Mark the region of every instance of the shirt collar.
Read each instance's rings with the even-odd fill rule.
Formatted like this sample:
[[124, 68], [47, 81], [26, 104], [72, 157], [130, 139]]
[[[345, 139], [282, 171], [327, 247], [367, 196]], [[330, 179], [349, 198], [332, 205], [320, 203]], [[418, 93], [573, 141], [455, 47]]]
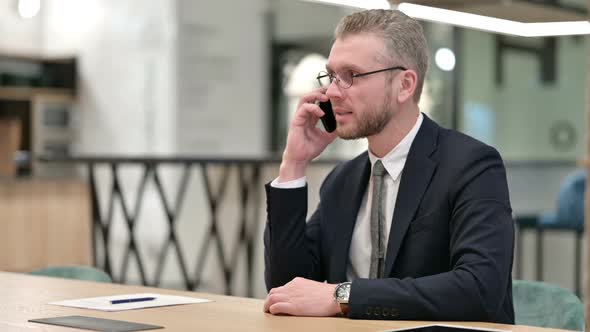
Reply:
[[423, 114], [420, 112], [417, 120], [413, 127], [399, 143], [382, 158], [379, 158], [369, 151], [368, 152], [370, 161], [371, 163], [371, 168], [377, 160], [381, 160], [388, 174], [392, 177], [394, 181], [397, 181], [403, 169], [411, 146], [423, 121]]

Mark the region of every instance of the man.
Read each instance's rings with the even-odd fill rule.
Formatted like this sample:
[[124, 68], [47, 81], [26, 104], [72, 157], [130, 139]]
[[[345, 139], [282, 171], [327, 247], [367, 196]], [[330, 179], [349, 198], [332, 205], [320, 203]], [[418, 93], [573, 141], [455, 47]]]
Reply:
[[[371, 10], [348, 15], [339, 23], [326, 68], [328, 73], [318, 75], [319, 79], [328, 79], [327, 86], [303, 96], [290, 127], [278, 178], [266, 186], [268, 219], [265, 232], [265, 279], [269, 293], [264, 306], [265, 312], [303, 316], [331, 316], [343, 314], [351, 318], [417, 320], [468, 320], [514, 323], [511, 277], [514, 235], [505, 171], [501, 158], [496, 150], [458, 132], [441, 128], [420, 111], [418, 105], [428, 63], [426, 40], [419, 24], [399, 11]], [[368, 151], [334, 168], [321, 185], [319, 206], [306, 225], [307, 203], [305, 169], [337, 136], [344, 139], [368, 138]], [[337, 123], [336, 132], [330, 134], [315, 126], [324, 113], [314, 102], [331, 100]]]

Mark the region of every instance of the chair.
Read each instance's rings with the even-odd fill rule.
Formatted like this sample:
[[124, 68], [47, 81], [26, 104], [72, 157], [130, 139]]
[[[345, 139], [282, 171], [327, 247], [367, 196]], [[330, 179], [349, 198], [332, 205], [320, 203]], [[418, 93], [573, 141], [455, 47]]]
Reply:
[[515, 323], [518, 325], [524, 325], [582, 331], [584, 329], [584, 315], [582, 302], [571, 292], [561, 287], [542, 282], [518, 280], [513, 280], [513, 297], [515, 313]]
[[581, 296], [581, 277], [582, 255], [582, 247], [584, 228], [584, 199], [586, 183], [586, 169], [578, 169], [565, 177], [561, 183], [557, 199], [557, 203], [553, 212], [544, 213], [540, 215], [517, 215], [514, 219], [518, 230], [516, 243], [517, 247], [515, 260], [516, 266], [516, 278], [522, 278], [523, 234], [527, 229], [536, 231], [536, 240], [537, 244], [536, 253], [536, 280], [543, 280], [543, 258], [545, 249], [543, 243], [543, 233], [553, 231], [568, 232], [574, 235], [575, 247], [574, 287], [577, 296]]
[[586, 169], [579, 169], [568, 175], [562, 182], [557, 198], [557, 205], [555, 213], [547, 213], [540, 216], [539, 223], [545, 226], [558, 226], [575, 229], [584, 229], [584, 198], [586, 183]]
[[83, 280], [99, 282], [109, 283], [113, 282], [111, 278], [108, 274], [101, 270], [93, 267], [85, 266], [71, 265], [73, 266], [56, 266], [39, 269], [29, 273], [33, 275], [53, 277], [71, 279]]

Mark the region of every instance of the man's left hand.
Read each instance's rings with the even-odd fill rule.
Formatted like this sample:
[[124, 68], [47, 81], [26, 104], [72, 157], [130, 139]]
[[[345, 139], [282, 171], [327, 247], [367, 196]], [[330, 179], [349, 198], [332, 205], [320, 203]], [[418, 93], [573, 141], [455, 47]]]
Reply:
[[334, 292], [337, 285], [318, 282], [303, 278], [298, 277], [283, 286], [271, 289], [264, 304], [264, 311], [274, 315], [283, 314], [297, 316], [336, 316], [341, 312], [339, 304], [334, 301]]

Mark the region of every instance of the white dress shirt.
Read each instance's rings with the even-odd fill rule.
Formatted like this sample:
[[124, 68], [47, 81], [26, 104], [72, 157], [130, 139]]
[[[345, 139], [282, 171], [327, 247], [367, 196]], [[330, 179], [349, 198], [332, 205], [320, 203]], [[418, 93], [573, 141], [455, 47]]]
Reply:
[[[397, 146], [385, 155], [381, 160], [387, 172], [384, 176], [383, 190], [384, 198], [385, 220], [390, 222], [384, 223], [384, 237], [388, 240], [395, 205], [398, 193], [401, 176], [411, 145], [414, 140], [423, 121], [423, 115], [419, 112], [419, 116], [413, 127]], [[370, 221], [373, 179], [371, 178], [363, 197], [354, 228], [349, 254], [349, 263], [347, 267], [347, 279], [351, 281], [357, 278], [369, 278], [371, 248]], [[296, 188], [305, 186], [306, 182], [306, 176], [298, 179], [281, 183], [278, 182], [278, 178], [271, 182], [271, 186], [278, 188]], [[372, 167], [378, 158], [369, 151], [369, 159]]]

